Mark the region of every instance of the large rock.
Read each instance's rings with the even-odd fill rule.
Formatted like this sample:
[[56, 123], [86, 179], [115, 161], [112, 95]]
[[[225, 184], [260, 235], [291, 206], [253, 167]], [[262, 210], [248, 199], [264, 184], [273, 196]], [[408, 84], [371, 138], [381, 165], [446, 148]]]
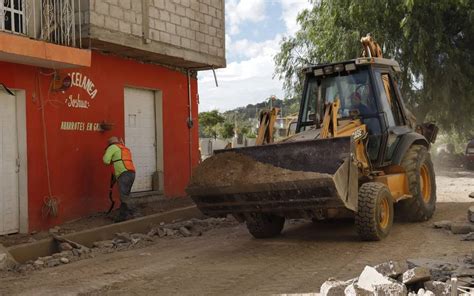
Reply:
[[393, 278], [396, 278], [408, 270], [408, 266], [407, 262], [390, 261], [375, 266], [374, 268], [380, 273], [385, 276]]
[[430, 280], [431, 276], [430, 272], [427, 268], [421, 267], [415, 267], [403, 273], [402, 278], [402, 282], [407, 285], [416, 283], [423, 282]]
[[433, 292], [435, 295], [440, 296], [449, 296], [451, 293], [451, 285], [443, 282], [437, 281], [428, 281], [424, 283], [424, 285], [425, 289]]
[[469, 221], [473, 223], [474, 223], [474, 206], [470, 206], [468, 210], [468, 221]]
[[327, 281], [323, 283], [320, 289], [320, 295], [323, 296], [344, 296], [345, 294], [345, 289], [354, 282], [354, 280], [344, 281], [337, 280], [332, 278], [327, 280]]
[[13, 268], [18, 264], [11, 254], [8, 251], [1, 243], [0, 245], [0, 270], [5, 271]]
[[373, 267], [369, 266], [366, 266], [363, 271], [360, 275], [357, 283], [359, 287], [370, 292], [375, 292], [377, 286], [388, 285], [390, 285], [396, 281], [393, 280], [385, 276], [379, 272]]

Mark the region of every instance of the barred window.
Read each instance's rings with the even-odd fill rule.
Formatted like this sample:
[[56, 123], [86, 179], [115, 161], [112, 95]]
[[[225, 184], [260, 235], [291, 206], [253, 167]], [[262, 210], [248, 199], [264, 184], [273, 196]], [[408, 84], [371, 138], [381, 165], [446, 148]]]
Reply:
[[25, 0], [0, 0], [0, 30], [15, 33], [21, 34], [25, 34], [25, 13], [24, 15], [25, 7]]

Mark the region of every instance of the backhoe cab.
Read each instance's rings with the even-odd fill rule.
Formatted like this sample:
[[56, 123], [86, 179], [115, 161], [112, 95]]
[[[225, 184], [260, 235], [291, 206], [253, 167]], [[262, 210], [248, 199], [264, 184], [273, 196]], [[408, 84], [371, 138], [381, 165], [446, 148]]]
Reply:
[[[361, 40], [364, 48], [361, 58], [337, 63], [310, 66], [304, 69], [306, 77], [295, 134], [277, 143], [219, 151], [196, 169], [187, 190], [202, 212], [214, 216], [232, 214], [241, 221], [245, 221], [249, 232], [256, 238], [272, 237], [280, 233], [286, 218], [304, 218], [321, 219], [348, 216], [355, 217], [355, 223], [358, 234], [363, 240], [380, 240], [387, 236], [391, 228], [395, 213], [407, 221], [425, 221], [434, 214], [436, 199], [436, 189], [434, 172], [429, 152], [430, 143], [436, 139], [437, 127], [432, 124], [416, 125], [405, 107], [394, 78], [400, 68], [397, 62], [382, 58], [380, 48], [369, 35]], [[209, 174], [220, 178], [205, 178]]]

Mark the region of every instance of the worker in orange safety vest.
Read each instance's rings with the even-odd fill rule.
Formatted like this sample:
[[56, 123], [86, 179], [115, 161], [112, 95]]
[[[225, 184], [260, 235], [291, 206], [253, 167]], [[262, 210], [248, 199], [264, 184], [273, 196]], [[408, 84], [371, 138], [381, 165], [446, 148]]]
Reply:
[[135, 178], [135, 168], [132, 159], [131, 151], [124, 145], [123, 140], [119, 140], [118, 137], [113, 136], [108, 139], [108, 146], [103, 157], [103, 162], [107, 165], [113, 164], [113, 173], [119, 187], [121, 203], [117, 221], [123, 221], [132, 218], [134, 213], [127, 203], [130, 201], [130, 194]]

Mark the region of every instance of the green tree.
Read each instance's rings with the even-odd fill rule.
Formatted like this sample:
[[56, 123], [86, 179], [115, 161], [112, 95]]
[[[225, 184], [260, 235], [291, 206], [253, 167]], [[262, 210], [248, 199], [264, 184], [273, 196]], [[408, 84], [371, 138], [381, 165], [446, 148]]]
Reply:
[[302, 89], [302, 67], [309, 64], [340, 61], [357, 57], [361, 51], [360, 38], [370, 32], [381, 46], [385, 57], [392, 58], [398, 61], [402, 69], [399, 79], [401, 91], [407, 104], [417, 117], [418, 121], [434, 120], [446, 131], [454, 131], [466, 137], [473, 133], [474, 119], [474, 1], [466, 0], [396, 0], [390, 1], [362, 0], [313, 0], [311, 9], [302, 12], [297, 19], [302, 28], [293, 36], [282, 40], [280, 51], [275, 57], [276, 69], [275, 75], [284, 80], [284, 87], [288, 98], [299, 97]]
[[217, 136], [218, 125], [223, 123], [226, 119], [216, 110], [212, 110], [214, 111], [203, 112], [199, 113], [199, 131], [200, 137], [211, 137], [216, 138]]
[[234, 135], [235, 124], [229, 122], [225, 122], [219, 126], [218, 131], [220, 137], [224, 139], [228, 139], [233, 137]]

